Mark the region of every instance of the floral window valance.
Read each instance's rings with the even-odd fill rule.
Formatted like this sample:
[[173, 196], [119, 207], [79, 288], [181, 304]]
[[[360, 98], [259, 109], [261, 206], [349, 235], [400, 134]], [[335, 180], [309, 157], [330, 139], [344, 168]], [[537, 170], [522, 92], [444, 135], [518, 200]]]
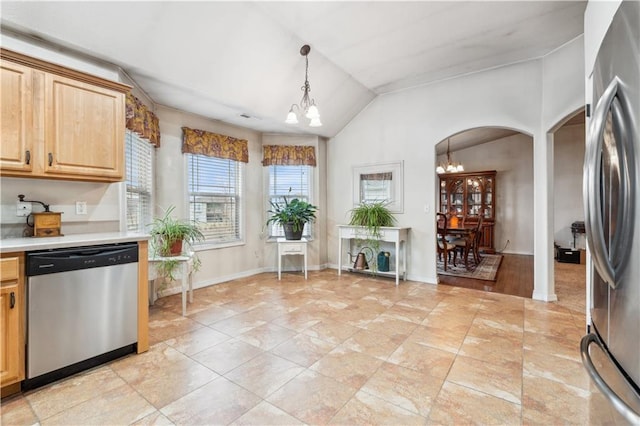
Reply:
[[301, 165], [316, 166], [316, 161], [315, 146], [269, 145], [265, 145], [263, 148], [263, 166], [278, 165]]
[[233, 160], [248, 163], [248, 141], [224, 135], [186, 127], [182, 127], [183, 133], [182, 153], [198, 154], [207, 156]]
[[156, 115], [148, 109], [148, 107], [132, 94], [128, 93], [126, 96], [126, 128], [137, 134], [142, 138], [149, 140], [150, 143], [156, 147], [160, 147], [160, 140], [159, 121]]

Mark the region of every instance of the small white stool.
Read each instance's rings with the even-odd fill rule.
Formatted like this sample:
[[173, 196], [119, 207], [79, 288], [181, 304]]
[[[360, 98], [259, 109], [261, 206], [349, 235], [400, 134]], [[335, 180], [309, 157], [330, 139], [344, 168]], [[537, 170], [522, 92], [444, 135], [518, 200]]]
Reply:
[[305, 279], [307, 279], [307, 241], [305, 237], [300, 240], [287, 240], [284, 238], [277, 238], [278, 250], [278, 279], [281, 280], [282, 256], [293, 255], [302, 255], [304, 258], [303, 268], [304, 268]]
[[150, 283], [149, 294], [150, 303], [152, 306], [157, 298], [156, 293], [155, 282], [158, 277], [157, 271], [154, 263], [158, 263], [164, 261], [177, 261], [179, 264], [174, 273], [174, 277], [180, 280], [181, 284], [182, 300], [182, 315], [186, 317], [187, 291], [189, 292], [189, 303], [193, 303], [193, 286], [192, 281], [193, 263], [193, 253], [185, 253], [179, 256], [165, 257], [151, 257], [147, 260], [149, 265], [148, 278]]

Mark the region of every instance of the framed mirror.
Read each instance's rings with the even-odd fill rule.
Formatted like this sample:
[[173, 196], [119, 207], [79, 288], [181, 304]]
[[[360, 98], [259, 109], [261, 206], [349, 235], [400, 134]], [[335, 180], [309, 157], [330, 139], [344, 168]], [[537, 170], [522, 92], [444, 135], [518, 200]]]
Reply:
[[353, 167], [353, 204], [355, 206], [364, 202], [386, 202], [391, 213], [403, 213], [403, 161], [394, 162], [357, 165]]

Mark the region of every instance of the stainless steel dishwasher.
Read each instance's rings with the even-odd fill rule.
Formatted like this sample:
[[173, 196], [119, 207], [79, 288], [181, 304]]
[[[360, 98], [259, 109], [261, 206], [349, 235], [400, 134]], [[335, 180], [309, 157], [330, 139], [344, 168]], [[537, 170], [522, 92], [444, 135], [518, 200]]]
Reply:
[[34, 388], [135, 351], [137, 340], [138, 243], [117, 244], [28, 252], [26, 260], [27, 290], [27, 334], [26, 379], [23, 383], [23, 389]]

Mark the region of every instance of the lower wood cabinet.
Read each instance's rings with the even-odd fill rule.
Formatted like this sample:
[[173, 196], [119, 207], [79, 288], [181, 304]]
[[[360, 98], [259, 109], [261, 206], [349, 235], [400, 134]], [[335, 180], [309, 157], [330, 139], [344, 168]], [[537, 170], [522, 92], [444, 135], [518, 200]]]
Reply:
[[5, 387], [22, 381], [25, 376], [25, 295], [24, 268], [24, 253], [5, 253], [0, 260], [0, 384], [2, 388], [2, 396], [6, 395]]

